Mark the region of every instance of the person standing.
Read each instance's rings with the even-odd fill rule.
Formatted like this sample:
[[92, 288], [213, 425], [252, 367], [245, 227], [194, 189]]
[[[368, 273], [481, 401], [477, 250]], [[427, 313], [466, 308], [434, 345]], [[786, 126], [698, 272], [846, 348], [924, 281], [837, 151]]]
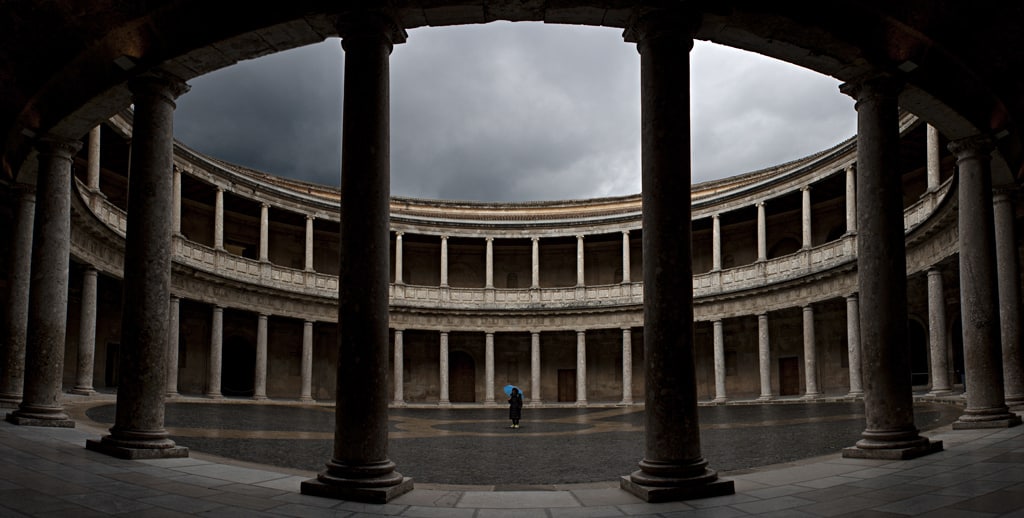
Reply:
[[512, 388], [510, 396], [508, 400], [509, 404], [509, 417], [512, 422], [511, 428], [519, 429], [519, 422], [521, 418], [523, 402], [522, 395], [518, 388]]

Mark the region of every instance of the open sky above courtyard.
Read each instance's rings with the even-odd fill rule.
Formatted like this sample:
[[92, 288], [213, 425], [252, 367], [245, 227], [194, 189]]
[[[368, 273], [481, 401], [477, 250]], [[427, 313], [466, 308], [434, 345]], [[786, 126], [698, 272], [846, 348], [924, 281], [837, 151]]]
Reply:
[[[392, 193], [400, 196], [487, 201], [523, 201], [586, 198], [639, 193], [640, 189], [639, 57], [635, 45], [624, 43], [618, 29], [498, 22], [485, 25], [410, 30], [408, 43], [396, 46], [391, 58], [391, 153]], [[246, 61], [191, 81], [192, 90], [177, 101], [176, 136], [188, 145], [212, 156], [273, 174], [329, 185], [339, 184], [343, 69], [344, 55], [337, 38], [322, 43]], [[740, 174], [795, 159], [829, 147], [855, 134], [857, 123], [852, 99], [839, 93], [836, 79], [755, 54], [698, 41], [691, 55], [691, 80], [693, 179], [694, 183]]]

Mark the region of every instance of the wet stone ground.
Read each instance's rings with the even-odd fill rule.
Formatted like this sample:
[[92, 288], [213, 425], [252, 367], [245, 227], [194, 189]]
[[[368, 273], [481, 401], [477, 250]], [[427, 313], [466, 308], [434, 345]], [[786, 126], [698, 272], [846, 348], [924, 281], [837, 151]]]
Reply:
[[[636, 469], [636, 464], [643, 456], [643, 410], [637, 408], [525, 409], [521, 429], [508, 429], [507, 409], [391, 409], [389, 457], [397, 464], [399, 471], [421, 483], [515, 486], [611, 481]], [[197, 451], [250, 462], [319, 472], [332, 453], [334, 418], [332, 407], [193, 403], [169, 403], [166, 408], [166, 427], [176, 442]], [[855, 443], [865, 427], [862, 402], [700, 407], [701, 450], [713, 470], [733, 471], [834, 453]], [[922, 431], [950, 423], [961, 413], [959, 407], [921, 402], [915, 406], [915, 422]], [[105, 404], [88, 409], [87, 416], [99, 424], [109, 425], [114, 419], [114, 405]]]

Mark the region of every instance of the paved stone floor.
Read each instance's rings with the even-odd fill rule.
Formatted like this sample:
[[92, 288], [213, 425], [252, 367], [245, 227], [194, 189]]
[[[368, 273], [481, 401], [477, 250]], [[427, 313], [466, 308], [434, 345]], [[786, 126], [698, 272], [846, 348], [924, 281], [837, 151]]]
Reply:
[[[668, 504], [646, 504], [607, 482], [551, 486], [548, 490], [491, 491], [481, 487], [424, 484], [386, 505], [370, 505], [299, 495], [298, 486], [311, 472], [237, 461], [194, 452], [191, 458], [142, 461], [123, 461], [83, 449], [85, 438], [95, 438], [101, 429], [81, 420], [77, 429], [47, 429], [0, 424], [0, 516], [97, 516], [117, 514], [128, 516], [330, 516], [489, 517], [662, 516], [666, 517], [795, 516], [1024, 516], [1024, 427], [1000, 430], [954, 431], [943, 425], [927, 433], [933, 438], [944, 441], [944, 452], [905, 462], [841, 459], [837, 453], [799, 461], [724, 473], [736, 482], [736, 495]], [[789, 440], [795, 445], [805, 441], [805, 436], [792, 435]]]

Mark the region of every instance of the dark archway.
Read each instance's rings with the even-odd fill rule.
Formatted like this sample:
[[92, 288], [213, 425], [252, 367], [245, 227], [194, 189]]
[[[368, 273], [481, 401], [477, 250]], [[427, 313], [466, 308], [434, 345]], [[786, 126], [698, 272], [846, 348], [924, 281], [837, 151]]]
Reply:
[[911, 372], [912, 385], [917, 386], [928, 385], [930, 378], [930, 365], [928, 349], [928, 336], [927, 331], [921, 323], [913, 319], [909, 319], [907, 326], [908, 330], [907, 339], [909, 348]]
[[239, 336], [233, 336], [225, 340], [223, 351], [222, 376], [222, 394], [226, 396], [253, 396], [254, 390], [255, 360], [256, 362], [255, 345], [244, 338]]
[[471, 355], [464, 351], [452, 351], [449, 356], [450, 362], [450, 401], [454, 403], [471, 403], [476, 401], [475, 362]]

